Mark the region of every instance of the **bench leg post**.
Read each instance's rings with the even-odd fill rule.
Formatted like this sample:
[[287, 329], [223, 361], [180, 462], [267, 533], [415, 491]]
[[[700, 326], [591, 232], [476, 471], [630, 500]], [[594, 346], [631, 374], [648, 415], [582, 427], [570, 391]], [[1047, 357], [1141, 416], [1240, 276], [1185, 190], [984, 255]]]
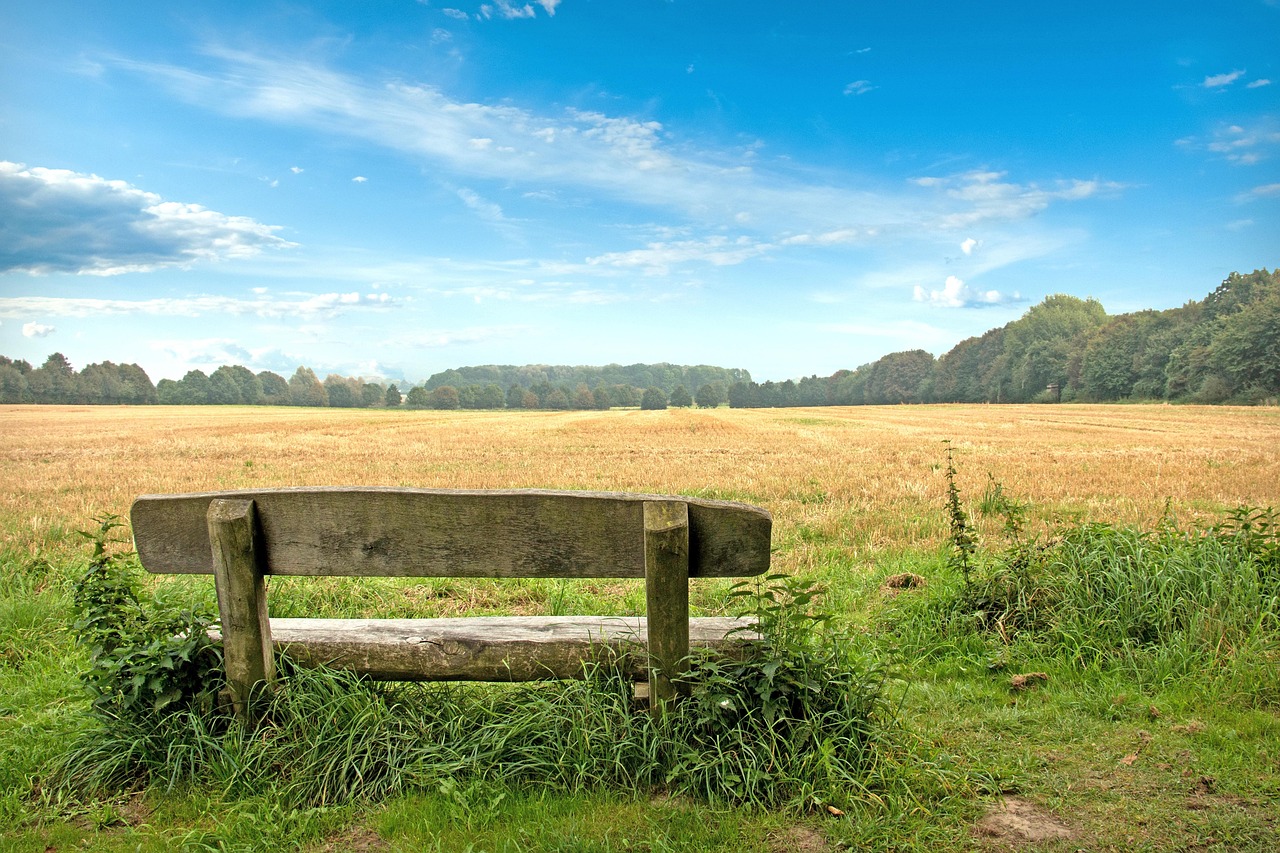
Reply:
[[248, 725], [257, 723], [257, 709], [252, 706], [254, 698], [270, 687], [275, 676], [264, 576], [255, 544], [256, 508], [252, 500], [214, 499], [210, 504], [206, 517], [213, 558], [215, 581], [221, 621], [225, 667], [235, 714]]
[[647, 626], [650, 674], [650, 709], [655, 718], [660, 718], [677, 695], [679, 688], [678, 681], [683, 663], [689, 652], [689, 528], [687, 503], [678, 501], [652, 501], [644, 503]]

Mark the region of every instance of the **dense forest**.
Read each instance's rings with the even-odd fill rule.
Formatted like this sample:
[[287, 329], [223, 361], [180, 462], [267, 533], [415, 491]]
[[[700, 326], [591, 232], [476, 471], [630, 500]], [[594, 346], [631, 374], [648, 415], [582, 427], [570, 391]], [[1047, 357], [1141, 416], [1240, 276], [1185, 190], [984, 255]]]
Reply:
[[768, 407], [946, 402], [993, 403], [1142, 400], [1253, 404], [1276, 400], [1280, 393], [1280, 270], [1263, 270], [1244, 275], [1233, 273], [1205, 298], [1174, 309], [1108, 316], [1098, 301], [1062, 295], [1050, 296], [1013, 322], [961, 342], [938, 359], [922, 350], [893, 353], [851, 371], [778, 383], [738, 383], [729, 388], [729, 404], [738, 407]]
[[311, 368], [299, 367], [289, 379], [269, 371], [255, 373], [244, 366], [221, 366], [209, 374], [193, 369], [180, 380], [163, 379], [154, 385], [138, 364], [94, 363], [77, 372], [61, 353], [52, 353], [40, 367], [0, 355], [0, 403], [287, 405], [344, 407], [602, 409], [618, 406], [654, 409], [687, 406], [771, 407], [949, 402], [1038, 402], [1144, 400], [1252, 404], [1274, 402], [1280, 394], [1280, 269], [1232, 274], [1204, 299], [1173, 309], [1108, 316], [1098, 301], [1063, 295], [1049, 296], [1016, 321], [961, 342], [937, 359], [923, 349], [892, 353], [856, 369], [782, 382], [754, 383], [746, 370], [666, 364], [591, 367], [490, 365], [446, 370], [403, 392], [396, 385], [330, 374], [322, 382]]

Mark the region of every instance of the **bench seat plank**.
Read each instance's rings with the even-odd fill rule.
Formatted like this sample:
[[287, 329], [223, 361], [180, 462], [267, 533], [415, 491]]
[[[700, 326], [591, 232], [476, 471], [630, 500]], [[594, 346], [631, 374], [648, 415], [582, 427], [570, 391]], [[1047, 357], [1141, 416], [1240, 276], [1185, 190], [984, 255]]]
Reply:
[[313, 576], [635, 578], [645, 577], [643, 506], [647, 501], [687, 501], [690, 530], [689, 576], [694, 577], [751, 577], [768, 571], [771, 516], [763, 509], [740, 503], [626, 493], [529, 490], [485, 491], [358, 487], [303, 487], [173, 495], [143, 495], [134, 501], [130, 515], [140, 562], [148, 571], [167, 574], [214, 573], [206, 515], [213, 499], [247, 499], [256, 503], [263, 574]]
[[[641, 680], [648, 679], [646, 646], [647, 624], [645, 617], [610, 617], [588, 616], [560, 617], [531, 616], [424, 619], [334, 619], [270, 618], [270, 629], [274, 647], [302, 665], [325, 665], [357, 671], [378, 680], [434, 681], [444, 680], [521, 681], [582, 677], [584, 662], [612, 665], [626, 652], [635, 652], [623, 659], [627, 676]], [[704, 617], [689, 620], [690, 646], [728, 652], [754, 638], [750, 618]]]

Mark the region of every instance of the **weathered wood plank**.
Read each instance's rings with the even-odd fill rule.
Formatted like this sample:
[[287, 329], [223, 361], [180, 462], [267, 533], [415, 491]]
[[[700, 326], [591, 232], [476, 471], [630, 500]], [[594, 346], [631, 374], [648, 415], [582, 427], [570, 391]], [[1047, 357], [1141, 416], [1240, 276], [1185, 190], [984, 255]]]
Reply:
[[[378, 680], [434, 681], [524, 681], [583, 677], [585, 662], [623, 667], [626, 676], [642, 680], [647, 677], [648, 665], [646, 649], [647, 621], [644, 617], [479, 617], [444, 619], [271, 619], [271, 631], [274, 647], [302, 665], [325, 665], [357, 671]], [[747, 618], [705, 617], [689, 621], [690, 645], [695, 648], [709, 648], [731, 655], [756, 637]]]
[[255, 536], [255, 506], [252, 500], [217, 499], [210, 502], [207, 513], [207, 524], [221, 624], [226, 636], [224, 643], [224, 663], [235, 714], [249, 721], [253, 715], [250, 705], [253, 693], [274, 680], [274, 662], [264, 580], [259, 568]]
[[210, 501], [219, 498], [251, 500], [257, 505], [265, 573], [283, 575], [463, 577], [644, 577], [643, 504], [652, 500], [678, 500], [688, 502], [691, 577], [747, 577], [768, 571], [772, 516], [761, 508], [738, 503], [618, 493], [537, 491], [469, 491], [356, 487], [330, 487], [140, 496], [130, 510], [136, 549], [144, 568], [155, 573], [212, 573], [211, 549], [205, 518]]
[[690, 531], [687, 505], [679, 501], [649, 501], [644, 504], [644, 546], [646, 565], [646, 609], [648, 624], [650, 675], [650, 710], [659, 717], [676, 697], [680, 665], [689, 653], [689, 593], [688, 588]]

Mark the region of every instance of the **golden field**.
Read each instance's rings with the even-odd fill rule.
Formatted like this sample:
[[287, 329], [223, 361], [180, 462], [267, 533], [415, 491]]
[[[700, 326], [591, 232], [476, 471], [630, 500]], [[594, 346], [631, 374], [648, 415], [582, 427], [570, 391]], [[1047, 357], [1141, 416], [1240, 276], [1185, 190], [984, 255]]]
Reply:
[[34, 552], [103, 513], [125, 514], [138, 494], [284, 486], [356, 484], [445, 488], [547, 488], [687, 494], [744, 501], [764, 506], [775, 515], [776, 568], [800, 572], [823, 554], [869, 564], [878, 552], [933, 547], [945, 538], [945, 440], [951, 440], [964, 498], [976, 503], [992, 474], [1012, 497], [1031, 502], [1033, 518], [1150, 523], [1170, 507], [1182, 520], [1201, 519], [1240, 504], [1280, 506], [1280, 409], [1139, 405], [971, 406], [961, 405], [760, 410], [697, 410], [577, 412], [459, 412], [223, 407], [0, 407], [3, 465], [0, 469], [0, 532], [6, 546]]

